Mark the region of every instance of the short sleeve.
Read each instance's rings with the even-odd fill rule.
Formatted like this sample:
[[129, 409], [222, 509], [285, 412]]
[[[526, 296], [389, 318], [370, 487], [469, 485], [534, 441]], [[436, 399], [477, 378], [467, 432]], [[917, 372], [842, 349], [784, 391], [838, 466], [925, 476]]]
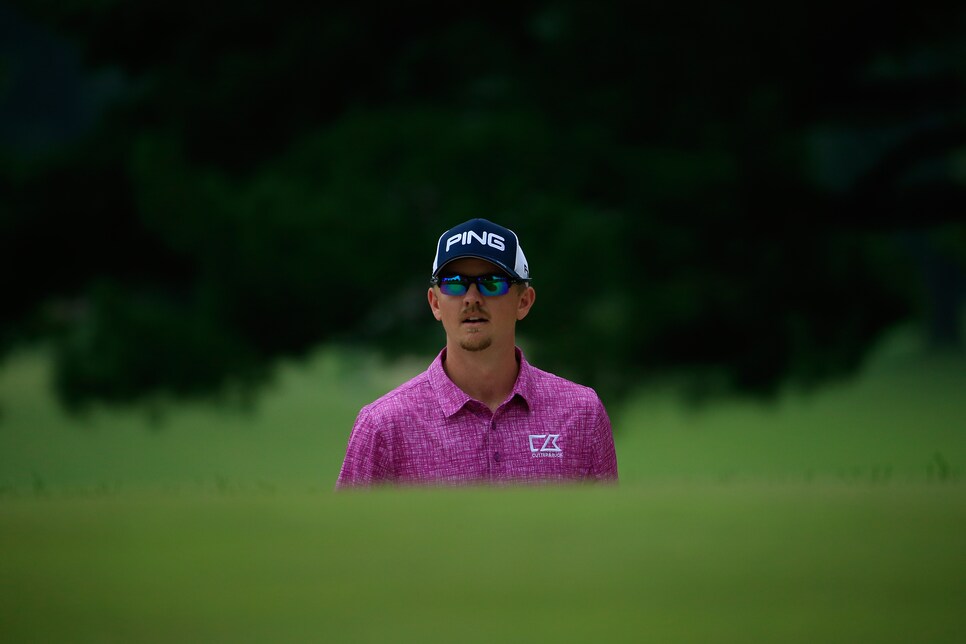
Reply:
[[343, 464], [336, 485], [337, 489], [349, 487], [363, 487], [393, 480], [392, 455], [391, 445], [385, 434], [374, 420], [368, 409], [364, 408], [357, 418], [351, 432]]
[[610, 420], [602, 402], [597, 397], [593, 434], [591, 438], [591, 477], [597, 480], [617, 482], [618, 478], [617, 458]]

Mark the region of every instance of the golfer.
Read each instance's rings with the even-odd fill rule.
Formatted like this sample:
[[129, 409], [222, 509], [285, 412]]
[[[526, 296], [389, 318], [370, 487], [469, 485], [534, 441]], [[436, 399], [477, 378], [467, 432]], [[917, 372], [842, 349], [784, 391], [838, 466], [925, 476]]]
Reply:
[[426, 371], [361, 409], [353, 428], [336, 488], [385, 484], [422, 485], [474, 485], [606, 480], [618, 480], [616, 455], [609, 418], [595, 391], [531, 366], [515, 343], [515, 324], [527, 316], [536, 299], [528, 264], [515, 232], [484, 219], [472, 219], [445, 232], [438, 240], [428, 295], [430, 309], [445, 331], [446, 345]]

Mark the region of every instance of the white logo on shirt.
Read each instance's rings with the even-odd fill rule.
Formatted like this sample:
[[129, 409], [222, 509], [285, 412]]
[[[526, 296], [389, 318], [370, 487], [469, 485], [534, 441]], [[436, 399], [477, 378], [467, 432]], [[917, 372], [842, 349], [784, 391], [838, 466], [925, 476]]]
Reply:
[[562, 458], [562, 449], [557, 444], [560, 434], [537, 434], [535, 435], [529, 435], [529, 445], [532, 457], [536, 458], [543, 457]]

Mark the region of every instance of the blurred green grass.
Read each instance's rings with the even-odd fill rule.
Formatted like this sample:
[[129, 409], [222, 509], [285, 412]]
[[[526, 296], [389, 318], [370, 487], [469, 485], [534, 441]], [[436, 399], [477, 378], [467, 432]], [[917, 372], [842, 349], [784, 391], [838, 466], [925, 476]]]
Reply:
[[789, 390], [770, 402], [730, 398], [699, 407], [686, 406], [674, 387], [643, 391], [621, 406], [611, 406], [623, 483], [618, 487], [472, 490], [385, 490], [336, 494], [331, 491], [357, 408], [426, 366], [424, 360], [388, 364], [364, 354], [324, 349], [304, 362], [281, 364], [274, 382], [251, 410], [205, 402], [156, 401], [150, 405], [92, 410], [80, 417], [65, 416], [48, 393], [49, 364], [41, 349], [18, 353], [0, 371], [0, 641], [464, 641], [856, 642], [961, 641], [966, 637], [966, 489], [961, 472], [966, 456], [966, 365], [962, 357], [928, 355], [901, 333], [881, 348], [859, 376], [806, 394]]
[[5, 641], [137, 641], [538, 642], [542, 641], [673, 642], [952, 642], [966, 637], [966, 555], [962, 529], [966, 521], [966, 490], [962, 485], [892, 486], [754, 483], [541, 489], [445, 490], [226, 496], [123, 494], [98, 498], [6, 499], [0, 505], [0, 633]]

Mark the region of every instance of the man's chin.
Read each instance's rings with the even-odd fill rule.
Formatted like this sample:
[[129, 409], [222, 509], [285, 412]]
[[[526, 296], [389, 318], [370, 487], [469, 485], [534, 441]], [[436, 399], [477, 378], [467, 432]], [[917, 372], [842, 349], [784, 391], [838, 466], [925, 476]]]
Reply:
[[460, 341], [460, 348], [467, 351], [474, 352], [482, 351], [488, 348], [492, 345], [492, 339], [488, 337], [487, 338], [471, 339], [465, 339]]

